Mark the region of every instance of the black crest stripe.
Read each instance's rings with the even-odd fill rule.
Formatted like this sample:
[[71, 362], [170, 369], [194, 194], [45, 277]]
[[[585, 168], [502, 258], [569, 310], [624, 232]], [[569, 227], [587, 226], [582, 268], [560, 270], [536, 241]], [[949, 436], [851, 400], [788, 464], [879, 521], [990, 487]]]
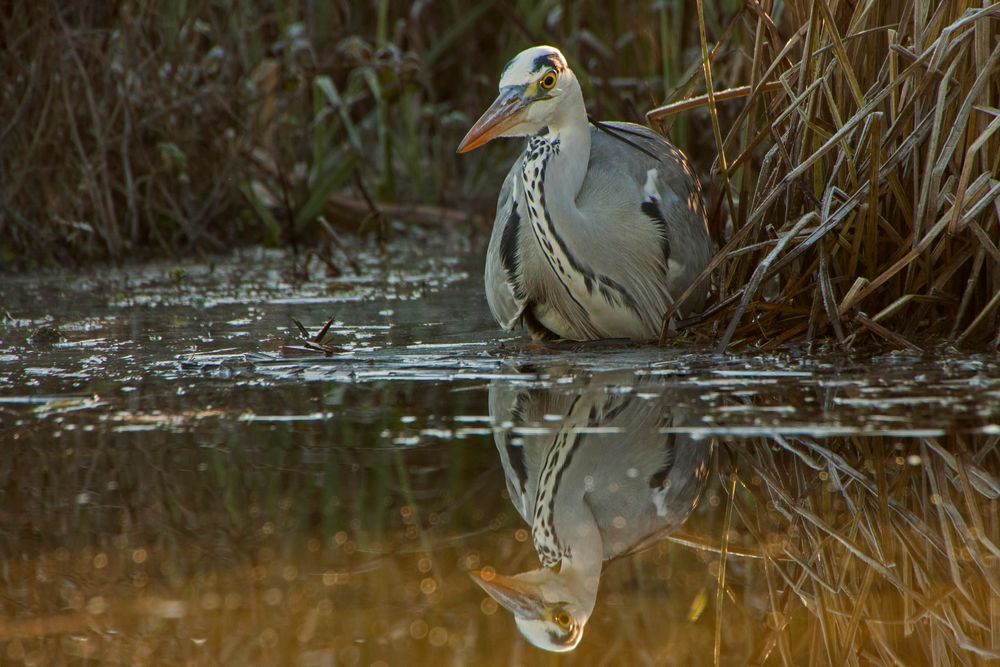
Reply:
[[508, 280], [517, 299], [522, 300], [527, 297], [520, 279], [520, 260], [518, 254], [518, 243], [520, 227], [520, 217], [517, 211], [517, 204], [515, 200], [501, 236], [500, 249], [501, 261], [507, 274]]
[[660, 230], [662, 237], [662, 250], [665, 264], [670, 259], [671, 253], [671, 248], [668, 236], [668, 230], [666, 221], [662, 214], [657, 201], [654, 198], [643, 202], [640, 207], [643, 213], [648, 216]]

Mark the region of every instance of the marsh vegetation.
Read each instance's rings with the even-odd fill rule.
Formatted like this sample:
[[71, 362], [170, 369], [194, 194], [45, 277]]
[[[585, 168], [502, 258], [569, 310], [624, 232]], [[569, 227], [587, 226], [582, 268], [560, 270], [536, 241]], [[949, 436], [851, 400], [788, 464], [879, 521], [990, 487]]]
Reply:
[[471, 3], [241, 3], [137, 1], [70, 5], [52, 1], [17, 4], [0, 19], [4, 94], [0, 98], [0, 262], [11, 268], [159, 254], [180, 257], [253, 241], [314, 251], [333, 272], [352, 271], [351, 258], [364, 237], [383, 239], [423, 225], [443, 234], [484, 228], [513, 146], [455, 159], [454, 147], [491, 93], [504, 61], [530, 43], [557, 43], [573, 62], [594, 118], [648, 120], [692, 156], [706, 187], [712, 232], [721, 251], [711, 267], [716, 299], [687, 329], [723, 348], [731, 344], [773, 347], [788, 341], [830, 339], [845, 345], [874, 340], [899, 348], [924, 348], [929, 334], [961, 344], [996, 343], [1000, 285], [997, 82], [999, 9], [956, 1], [862, 3], [788, 2], [625, 2], [608, 6], [487, 0]]

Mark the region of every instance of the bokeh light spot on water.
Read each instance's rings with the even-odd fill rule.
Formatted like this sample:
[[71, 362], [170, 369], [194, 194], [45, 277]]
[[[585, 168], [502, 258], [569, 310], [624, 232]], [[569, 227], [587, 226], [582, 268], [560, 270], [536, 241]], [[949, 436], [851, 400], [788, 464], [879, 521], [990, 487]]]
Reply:
[[437, 582], [432, 578], [428, 577], [421, 580], [419, 585], [421, 592], [425, 595], [430, 596], [437, 590], [438, 586]]
[[422, 639], [428, 635], [429, 628], [426, 622], [422, 620], [414, 620], [409, 626], [409, 633], [412, 638], [417, 639]]

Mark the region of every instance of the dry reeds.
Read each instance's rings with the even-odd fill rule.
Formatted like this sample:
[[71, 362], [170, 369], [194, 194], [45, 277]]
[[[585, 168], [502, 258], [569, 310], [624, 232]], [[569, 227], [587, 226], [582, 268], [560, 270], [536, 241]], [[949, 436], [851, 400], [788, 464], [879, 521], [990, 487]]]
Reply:
[[4, 85], [0, 109], [0, 266], [74, 262], [98, 258], [121, 258], [144, 250], [167, 254], [199, 247], [221, 251], [227, 242], [216, 221], [234, 211], [232, 185], [238, 175], [240, 134], [224, 128], [240, 128], [241, 120], [231, 104], [241, 99], [238, 65], [217, 57], [228, 44], [215, 47], [188, 23], [184, 15], [153, 3], [39, 3], [16, 3], [0, 14], [0, 70]]
[[[347, 222], [353, 231], [370, 213], [387, 214], [402, 208], [374, 202], [440, 200], [440, 170], [421, 170], [420, 146], [426, 148], [444, 113], [421, 116], [428, 99], [418, 78], [419, 62], [387, 44], [380, 50], [359, 36], [375, 18], [370, 11], [353, 20], [349, 7], [331, 4], [244, 2], [235, 6], [200, 0], [180, 5], [159, 0], [89, 4], [49, 1], [16, 4], [0, 15], [0, 77], [0, 269], [154, 255], [185, 255], [226, 250], [235, 243], [303, 244], [338, 243], [332, 224]], [[409, 206], [408, 218], [434, 216], [438, 210]], [[407, 177], [398, 185], [394, 173], [406, 169]]]
[[[733, 18], [723, 37], [743, 31], [754, 37], [743, 58], [722, 68], [713, 60], [725, 40], [710, 48], [702, 28], [702, 70], [710, 92], [699, 98], [655, 109], [646, 116], [655, 125], [691, 105], [707, 104], [713, 123], [717, 156], [709, 210], [722, 249], [702, 279], [717, 271], [718, 298], [700, 317], [682, 324], [714, 327], [720, 352], [733, 345], [771, 347], [787, 342], [832, 337], [844, 345], [872, 338], [896, 347], [920, 348], [931, 335], [963, 344], [986, 340], [1000, 344], [1000, 209], [999, 152], [1000, 4], [975, 6], [962, 2], [831, 3], [814, 0], [746, 4]], [[720, 128], [720, 100], [746, 96], [736, 117]], [[734, 86], [720, 95], [711, 89], [713, 68], [722, 84]]]

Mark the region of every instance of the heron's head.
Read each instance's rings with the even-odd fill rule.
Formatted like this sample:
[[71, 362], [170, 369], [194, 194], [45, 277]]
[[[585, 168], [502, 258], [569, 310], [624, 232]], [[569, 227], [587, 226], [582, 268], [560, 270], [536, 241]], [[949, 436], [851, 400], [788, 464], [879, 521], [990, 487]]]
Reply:
[[583, 108], [582, 95], [579, 84], [561, 52], [552, 46], [536, 46], [521, 52], [508, 63], [501, 74], [498, 97], [467, 133], [457, 149], [459, 153], [468, 152], [498, 137], [518, 137], [536, 135], [545, 128], [556, 129], [563, 123], [578, 118]]
[[543, 568], [512, 576], [507, 576], [479, 571], [471, 573], [473, 580], [494, 599], [514, 615], [517, 626], [522, 635], [536, 647], [553, 652], [567, 652], [576, 648], [582, 638], [584, 628], [593, 609], [596, 598], [597, 581], [575, 581], [552, 569]]

